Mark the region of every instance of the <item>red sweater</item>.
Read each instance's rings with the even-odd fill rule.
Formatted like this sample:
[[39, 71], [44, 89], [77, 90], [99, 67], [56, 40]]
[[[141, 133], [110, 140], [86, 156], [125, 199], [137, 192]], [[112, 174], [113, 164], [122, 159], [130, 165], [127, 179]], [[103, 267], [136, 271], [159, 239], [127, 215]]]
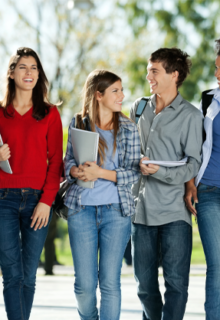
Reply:
[[[51, 107], [48, 115], [46, 115], [44, 119], [38, 121], [32, 117], [32, 107], [28, 112], [22, 116], [15, 110], [13, 117], [5, 117], [3, 113], [3, 108], [0, 108], [0, 132], [2, 136], [3, 142], [8, 144], [11, 152], [11, 156], [9, 159], [13, 174], [7, 174], [0, 169], [0, 188], [29, 188], [41, 190], [43, 191], [40, 201], [50, 206], [51, 206], [59, 187], [59, 183], [63, 165], [62, 158], [62, 125], [59, 113], [56, 107]], [[11, 110], [14, 107], [10, 106]]]

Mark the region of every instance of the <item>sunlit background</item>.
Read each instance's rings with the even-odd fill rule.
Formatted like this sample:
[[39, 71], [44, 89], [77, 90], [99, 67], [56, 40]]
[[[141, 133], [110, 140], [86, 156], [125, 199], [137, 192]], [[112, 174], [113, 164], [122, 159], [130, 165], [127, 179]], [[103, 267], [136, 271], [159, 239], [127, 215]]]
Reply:
[[[215, 60], [214, 39], [220, 38], [219, 0], [118, 0], [21, 0], [0, 0], [0, 100], [3, 96], [5, 76], [10, 55], [19, 47], [23, 46], [30, 47], [38, 52], [50, 83], [50, 102], [64, 101], [59, 110], [62, 117], [64, 127], [67, 127], [72, 117], [81, 107], [81, 91], [87, 75], [95, 68], [107, 68], [122, 76], [125, 95], [124, 109], [127, 113], [136, 98], [149, 94], [149, 88], [145, 80], [147, 61], [150, 53], [163, 46], [169, 47], [176, 46], [187, 52], [191, 57], [193, 64], [190, 75], [180, 90], [183, 97], [198, 106], [202, 89], [203, 90], [217, 86], [214, 77]], [[58, 235], [60, 239], [58, 252], [61, 262], [70, 264], [71, 258], [70, 252], [65, 255], [66, 245], [66, 224], [59, 221]], [[204, 262], [199, 238], [195, 227], [193, 262]]]

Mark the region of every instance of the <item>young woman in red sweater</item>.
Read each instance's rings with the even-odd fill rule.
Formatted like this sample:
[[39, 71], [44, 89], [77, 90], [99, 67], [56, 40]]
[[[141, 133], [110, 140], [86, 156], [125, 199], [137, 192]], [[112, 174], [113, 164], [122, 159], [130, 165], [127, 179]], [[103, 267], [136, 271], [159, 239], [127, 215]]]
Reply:
[[0, 265], [2, 270], [4, 287], [3, 293], [8, 320], [29, 320], [35, 289], [36, 273], [41, 252], [46, 238], [52, 203], [59, 188], [59, 182], [62, 169], [62, 126], [60, 116], [56, 106], [52, 106], [47, 98], [48, 82], [39, 58], [33, 50], [28, 48], [19, 48], [10, 60], [7, 75], [7, 83], [6, 92], [0, 108], [0, 132], [4, 144], [0, 148], [0, 161], [9, 160], [13, 173], [6, 173], [0, 170]]

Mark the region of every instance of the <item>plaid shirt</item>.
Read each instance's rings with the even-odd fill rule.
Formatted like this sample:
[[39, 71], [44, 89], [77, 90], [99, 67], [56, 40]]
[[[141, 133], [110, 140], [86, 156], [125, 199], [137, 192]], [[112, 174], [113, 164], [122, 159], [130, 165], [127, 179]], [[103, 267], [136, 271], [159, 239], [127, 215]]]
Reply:
[[[136, 125], [130, 120], [121, 116], [119, 118], [119, 128], [118, 133], [116, 139], [117, 148], [119, 159], [119, 167], [115, 170], [117, 174], [117, 186], [120, 200], [122, 207], [122, 212], [123, 216], [132, 216], [135, 212], [135, 206], [133, 197], [131, 193], [131, 186], [138, 181], [140, 174], [139, 166], [140, 156], [140, 141], [138, 131]], [[74, 183], [76, 179], [72, 178], [70, 175], [70, 170], [72, 166], [77, 166], [76, 162], [73, 155], [73, 151], [71, 141], [71, 127], [75, 127], [75, 116], [71, 122], [69, 127], [67, 148], [66, 155], [64, 160], [65, 174], [68, 181], [72, 186], [68, 190], [65, 197], [65, 205], [69, 208], [74, 209], [74, 214], [80, 211], [81, 207], [81, 195], [83, 188]]]

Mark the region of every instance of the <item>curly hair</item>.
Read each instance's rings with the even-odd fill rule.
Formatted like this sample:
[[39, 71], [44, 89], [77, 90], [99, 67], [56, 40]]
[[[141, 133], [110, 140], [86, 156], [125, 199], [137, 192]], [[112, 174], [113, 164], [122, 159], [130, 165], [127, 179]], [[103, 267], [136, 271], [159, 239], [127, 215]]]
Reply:
[[215, 40], [216, 44], [216, 50], [217, 56], [220, 56], [220, 38]]
[[149, 59], [149, 61], [154, 62], [161, 62], [164, 68], [168, 74], [172, 73], [173, 72], [178, 71], [179, 74], [178, 79], [176, 84], [178, 89], [180, 87], [190, 72], [190, 69], [192, 64], [188, 54], [177, 48], [161, 48], [156, 51], [152, 53]]

